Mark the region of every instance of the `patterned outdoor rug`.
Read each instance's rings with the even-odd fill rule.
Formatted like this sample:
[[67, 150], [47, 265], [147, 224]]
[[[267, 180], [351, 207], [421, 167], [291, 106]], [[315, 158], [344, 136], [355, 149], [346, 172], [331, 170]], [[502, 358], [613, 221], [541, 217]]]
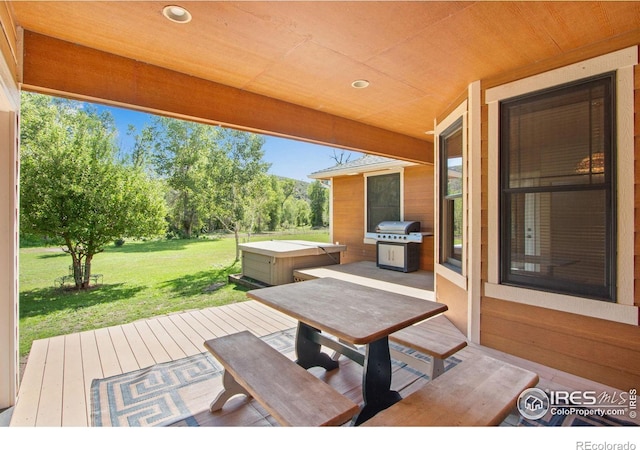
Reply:
[[[143, 369], [103, 379], [94, 379], [91, 388], [92, 426], [101, 427], [187, 426], [199, 426], [202, 418], [207, 418], [209, 405], [222, 386], [222, 366], [207, 352], [171, 362], [159, 364]], [[295, 327], [293, 329], [277, 332], [261, 338], [284, 354], [294, 351]], [[393, 364], [410, 381], [422, 377], [428, 380], [427, 376], [394, 359]], [[429, 357], [397, 345], [391, 344], [397, 349], [427, 360]], [[461, 361], [452, 356], [445, 363], [445, 371]]]
[[[106, 427], [166, 426], [179, 422], [189, 426], [199, 426], [194, 416], [198, 413], [208, 409], [209, 404], [222, 386], [223, 367], [207, 352], [199, 354], [123, 374], [101, 379], [93, 379], [91, 389], [91, 416], [92, 426]], [[265, 341], [284, 354], [294, 350], [295, 329], [275, 333], [262, 337]]]

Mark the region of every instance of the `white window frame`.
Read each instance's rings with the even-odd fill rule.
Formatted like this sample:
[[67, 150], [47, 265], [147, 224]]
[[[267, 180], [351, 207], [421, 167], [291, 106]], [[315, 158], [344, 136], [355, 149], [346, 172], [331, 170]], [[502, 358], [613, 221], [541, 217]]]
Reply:
[[374, 239], [366, 237], [367, 232], [368, 215], [368, 211], [367, 207], [368, 203], [368, 185], [367, 181], [369, 177], [388, 175], [396, 173], [400, 173], [400, 220], [404, 220], [404, 168], [398, 168], [396, 169], [391, 169], [380, 171], [365, 173], [363, 174], [364, 190], [364, 221], [363, 225], [364, 241], [365, 244], [371, 244], [375, 245], [377, 241]]
[[[633, 66], [638, 65], [638, 48], [635, 46], [490, 89], [485, 92], [485, 101], [488, 107], [488, 280], [484, 286], [485, 295], [489, 297], [624, 323], [638, 325], [638, 307], [634, 306], [634, 135], [634, 83]], [[616, 100], [617, 178], [615, 187], [617, 194], [617, 296], [617, 303], [608, 302], [500, 284], [499, 261], [499, 178], [499, 107], [502, 100], [607, 73], [616, 71]]]
[[[465, 290], [467, 289], [467, 275], [468, 221], [469, 201], [468, 188], [469, 173], [468, 154], [468, 103], [466, 99], [450, 114], [440, 123], [436, 125], [434, 136], [435, 158], [435, 167], [438, 168], [435, 172], [435, 187], [436, 199], [434, 237], [435, 247], [434, 262], [435, 272], [457, 286]], [[463, 238], [461, 268], [461, 272], [456, 271], [440, 261], [441, 256], [439, 248], [440, 244], [440, 229], [441, 223], [440, 219], [441, 179], [442, 175], [440, 169], [441, 165], [440, 156], [440, 135], [444, 132], [459, 119], [462, 119], [462, 133], [463, 147], [462, 151], [463, 163]]]

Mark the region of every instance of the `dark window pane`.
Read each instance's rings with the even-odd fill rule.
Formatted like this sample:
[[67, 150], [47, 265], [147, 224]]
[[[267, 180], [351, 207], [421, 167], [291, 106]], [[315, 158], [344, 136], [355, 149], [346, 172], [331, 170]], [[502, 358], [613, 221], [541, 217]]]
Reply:
[[508, 263], [507, 280], [535, 285], [549, 278], [550, 285], [573, 286], [578, 292], [587, 293], [594, 291], [605, 292], [609, 282], [606, 253], [607, 231], [607, 208], [606, 191], [571, 191], [565, 192], [511, 194], [509, 198], [511, 215], [510, 252], [506, 255]]
[[367, 177], [367, 232], [374, 232], [377, 225], [383, 221], [397, 221], [401, 220], [400, 213], [400, 173], [392, 174]]
[[548, 94], [527, 102], [519, 102], [506, 108], [509, 126], [508, 143], [509, 174], [508, 187], [512, 188], [538, 186], [603, 183], [607, 136], [610, 129], [606, 123], [607, 91], [602, 85], [588, 85], [570, 89], [566, 92]]
[[442, 175], [441, 179], [440, 220], [440, 263], [452, 265], [454, 270], [461, 271], [462, 263], [463, 235], [463, 216], [464, 212], [463, 191], [464, 170], [463, 159], [463, 137], [462, 120], [458, 120], [440, 135], [440, 154]]
[[501, 104], [501, 158], [502, 226], [501, 230], [502, 282], [607, 300], [615, 299], [615, 201], [612, 164], [614, 152], [612, 133], [614, 127], [613, 76], [604, 77], [535, 94]]
[[447, 163], [447, 183], [446, 196], [461, 195], [463, 191], [463, 183], [462, 148], [463, 144], [462, 139], [462, 130], [461, 128], [456, 131], [444, 139], [445, 147], [444, 152]]

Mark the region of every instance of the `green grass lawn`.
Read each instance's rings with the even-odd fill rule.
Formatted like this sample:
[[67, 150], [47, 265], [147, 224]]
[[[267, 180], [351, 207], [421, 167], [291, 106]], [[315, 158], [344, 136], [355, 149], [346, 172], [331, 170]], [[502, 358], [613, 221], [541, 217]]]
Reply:
[[[111, 246], [93, 258], [92, 273], [103, 275], [103, 285], [86, 291], [67, 290], [54, 287], [55, 278], [68, 274], [72, 258], [58, 248], [23, 248], [20, 252], [20, 350], [22, 357], [29, 352], [33, 340], [131, 322], [161, 314], [222, 305], [246, 300], [246, 287], [227, 283], [227, 275], [241, 272], [241, 262], [235, 263], [235, 240], [226, 237], [221, 239], [165, 240], [142, 242], [127, 242], [121, 247]], [[253, 236], [250, 241], [277, 239], [301, 239], [328, 243], [328, 232], [316, 233], [267, 235]], [[221, 287], [213, 290], [215, 283], [226, 283]]]

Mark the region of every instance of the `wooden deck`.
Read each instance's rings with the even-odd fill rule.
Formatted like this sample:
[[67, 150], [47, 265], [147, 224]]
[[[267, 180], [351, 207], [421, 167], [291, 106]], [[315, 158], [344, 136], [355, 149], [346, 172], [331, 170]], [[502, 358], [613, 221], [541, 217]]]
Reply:
[[[204, 340], [247, 329], [260, 337], [293, 327], [297, 324], [291, 319], [255, 301], [249, 300], [241, 303], [156, 317], [128, 324], [36, 341], [33, 346], [23, 377], [18, 400], [13, 412], [10, 427], [47, 427], [90, 426], [90, 385], [93, 378], [103, 378], [204, 352]], [[535, 371], [541, 378], [539, 386], [569, 389], [614, 390], [587, 380], [478, 346], [471, 345], [456, 354], [462, 360], [476, 353], [485, 353]], [[361, 368], [343, 357], [339, 371], [319, 375], [341, 392], [356, 401], [361, 401]], [[224, 422], [225, 426], [272, 425], [276, 422], [252, 401], [241, 404], [237, 408], [252, 408], [252, 414], [229, 415]], [[424, 383], [408, 377], [406, 370], [393, 380], [394, 387], [406, 396]], [[511, 426], [517, 418], [513, 416], [503, 424]], [[255, 421], [256, 411], [262, 415], [261, 420]], [[246, 422], [248, 416], [253, 417], [250, 423]]]

